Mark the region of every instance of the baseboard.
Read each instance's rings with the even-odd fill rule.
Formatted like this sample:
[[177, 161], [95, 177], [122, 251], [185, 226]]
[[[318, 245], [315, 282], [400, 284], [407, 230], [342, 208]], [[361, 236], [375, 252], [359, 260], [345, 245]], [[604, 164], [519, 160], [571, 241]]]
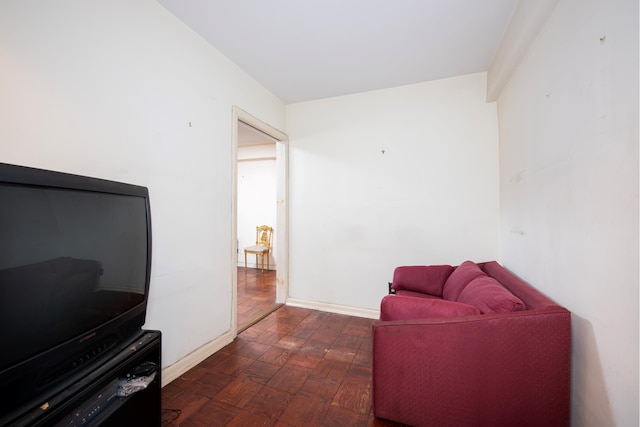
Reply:
[[379, 319], [379, 310], [374, 310], [334, 304], [311, 301], [302, 300], [291, 298], [287, 298], [285, 305], [296, 307], [311, 309], [345, 315], [375, 319]]
[[206, 344], [179, 360], [174, 364], [167, 367], [162, 370], [162, 388], [207, 358], [233, 341], [234, 337], [230, 330], [224, 334], [218, 337], [212, 341]]

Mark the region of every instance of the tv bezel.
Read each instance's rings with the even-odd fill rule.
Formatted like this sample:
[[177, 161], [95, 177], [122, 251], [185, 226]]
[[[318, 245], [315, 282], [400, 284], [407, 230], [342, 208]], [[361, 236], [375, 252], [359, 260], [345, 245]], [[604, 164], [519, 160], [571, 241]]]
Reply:
[[[139, 197], [145, 200], [147, 248], [146, 270], [143, 299], [139, 304], [99, 325], [72, 337], [35, 355], [20, 361], [0, 371], [0, 393], [3, 397], [4, 403], [0, 405], [0, 424], [11, 420], [13, 414], [19, 413], [30, 407], [41, 405], [47, 396], [52, 396], [82, 378], [130, 343], [140, 332], [146, 321], [146, 316], [150, 285], [152, 238], [150, 205], [148, 187], [62, 172], [4, 163], [0, 163], [0, 184], [4, 184], [56, 189], [82, 191]], [[87, 363], [73, 363], [85, 355]]]

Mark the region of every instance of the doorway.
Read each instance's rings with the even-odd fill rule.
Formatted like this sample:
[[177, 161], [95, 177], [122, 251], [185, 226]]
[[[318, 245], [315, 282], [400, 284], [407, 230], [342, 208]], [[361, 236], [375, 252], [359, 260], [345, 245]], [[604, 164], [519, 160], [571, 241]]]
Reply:
[[[234, 155], [233, 188], [234, 201], [233, 206], [233, 232], [235, 236], [233, 279], [232, 327], [235, 335], [267, 315], [286, 302], [287, 290], [288, 253], [287, 236], [287, 136], [282, 132], [261, 121], [235, 106], [233, 112], [233, 151]], [[260, 258], [249, 254], [245, 268], [244, 248], [255, 244], [256, 225], [268, 225], [274, 228], [271, 254], [265, 256], [264, 271], [259, 264]]]

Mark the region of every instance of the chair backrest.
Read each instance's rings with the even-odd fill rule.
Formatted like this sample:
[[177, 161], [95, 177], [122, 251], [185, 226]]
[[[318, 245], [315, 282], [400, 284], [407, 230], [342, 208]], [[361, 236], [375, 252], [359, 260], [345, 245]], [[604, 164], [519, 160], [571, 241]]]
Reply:
[[266, 225], [256, 226], [256, 245], [263, 246], [270, 248], [272, 243], [273, 228]]

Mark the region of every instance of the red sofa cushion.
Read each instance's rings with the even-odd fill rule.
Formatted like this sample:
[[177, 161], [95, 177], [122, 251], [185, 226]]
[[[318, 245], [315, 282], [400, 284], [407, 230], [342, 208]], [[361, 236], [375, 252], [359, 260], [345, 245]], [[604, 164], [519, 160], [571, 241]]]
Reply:
[[473, 306], [458, 302], [449, 301], [438, 299], [430, 299], [410, 297], [395, 295], [387, 295], [381, 300], [380, 321], [405, 320], [427, 319], [443, 317], [455, 317], [480, 314], [480, 310]]
[[525, 306], [523, 302], [505, 288], [496, 280], [487, 276], [474, 278], [462, 291], [457, 300], [460, 303], [468, 304], [478, 308], [483, 313], [494, 313], [518, 311], [524, 310]]
[[443, 299], [451, 301], [457, 301], [461, 292], [475, 277], [486, 276], [485, 274], [478, 265], [471, 261], [465, 261], [451, 273], [444, 284], [443, 291]]
[[393, 279], [392, 286], [396, 291], [401, 290], [405, 290], [427, 294], [442, 297], [444, 283], [450, 275], [454, 271], [454, 267], [447, 265], [434, 265], [432, 266], [403, 266], [395, 268]]

